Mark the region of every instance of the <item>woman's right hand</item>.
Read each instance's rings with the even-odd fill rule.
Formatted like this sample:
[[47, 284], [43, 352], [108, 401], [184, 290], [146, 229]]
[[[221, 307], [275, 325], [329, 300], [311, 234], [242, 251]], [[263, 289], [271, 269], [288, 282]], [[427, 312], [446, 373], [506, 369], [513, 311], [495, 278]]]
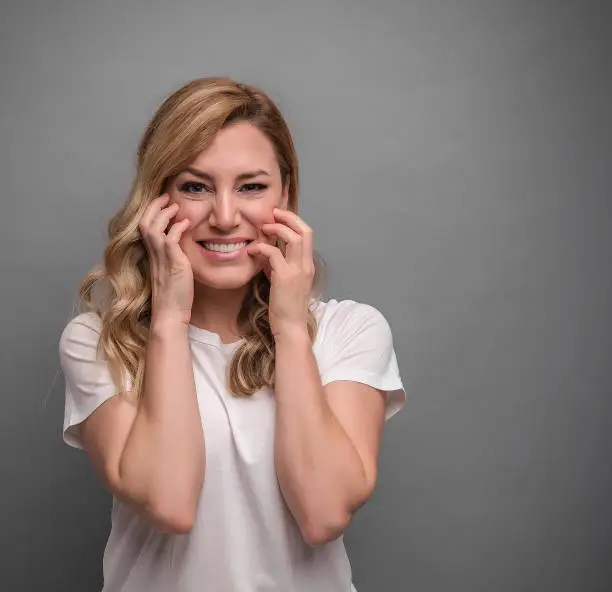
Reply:
[[186, 324], [190, 323], [194, 294], [194, 280], [191, 264], [179, 244], [180, 238], [191, 222], [186, 218], [171, 225], [169, 232], [165, 232], [171, 220], [178, 212], [178, 205], [173, 203], [166, 207], [169, 197], [166, 193], [152, 200], [139, 223], [139, 229], [148, 254], [152, 293], [152, 320], [169, 319], [180, 320]]

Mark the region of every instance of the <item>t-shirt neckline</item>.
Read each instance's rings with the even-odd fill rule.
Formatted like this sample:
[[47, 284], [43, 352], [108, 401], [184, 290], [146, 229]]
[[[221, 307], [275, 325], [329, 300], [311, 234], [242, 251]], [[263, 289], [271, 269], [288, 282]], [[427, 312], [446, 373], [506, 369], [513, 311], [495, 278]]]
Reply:
[[196, 326], [190, 323], [188, 326], [188, 334], [190, 338], [196, 341], [210, 345], [222, 350], [231, 350], [237, 347], [241, 343], [242, 339], [227, 343], [223, 343], [219, 334], [215, 332]]

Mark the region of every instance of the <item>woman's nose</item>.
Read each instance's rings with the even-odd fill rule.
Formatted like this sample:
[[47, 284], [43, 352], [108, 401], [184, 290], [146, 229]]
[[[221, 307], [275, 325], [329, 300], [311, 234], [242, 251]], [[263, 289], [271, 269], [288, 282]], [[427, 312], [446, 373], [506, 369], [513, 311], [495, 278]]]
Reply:
[[226, 191], [218, 191], [212, 204], [209, 223], [214, 226], [224, 230], [230, 230], [239, 224], [239, 210], [237, 200], [232, 191], [228, 190]]

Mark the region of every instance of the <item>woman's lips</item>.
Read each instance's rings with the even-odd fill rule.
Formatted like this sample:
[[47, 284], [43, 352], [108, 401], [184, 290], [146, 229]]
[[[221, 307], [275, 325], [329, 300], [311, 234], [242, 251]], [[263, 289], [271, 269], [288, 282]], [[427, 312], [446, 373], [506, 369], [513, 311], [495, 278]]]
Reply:
[[[246, 244], [239, 248], [229, 251], [215, 251], [207, 249], [202, 242], [197, 242], [198, 246], [203, 254], [213, 260], [220, 261], [226, 261], [238, 259], [245, 257], [247, 254], [246, 248], [249, 243]], [[245, 242], [243, 241], [231, 241], [234, 242]], [[223, 242], [227, 245], [227, 240]]]

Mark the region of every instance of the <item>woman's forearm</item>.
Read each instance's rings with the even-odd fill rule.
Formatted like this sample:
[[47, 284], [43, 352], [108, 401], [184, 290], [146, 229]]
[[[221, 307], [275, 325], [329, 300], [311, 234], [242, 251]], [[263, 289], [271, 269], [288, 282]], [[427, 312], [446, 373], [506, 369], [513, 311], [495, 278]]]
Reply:
[[123, 452], [119, 470], [122, 486], [132, 498], [140, 500], [154, 517], [168, 522], [188, 525], [194, 517], [204, 477], [205, 465], [204, 435], [197, 400], [191, 354], [188, 338], [188, 325], [179, 320], [165, 319], [158, 321], [154, 319], [151, 324], [147, 347], [143, 397]]
[[312, 346], [305, 329], [276, 336], [275, 394], [277, 407], [276, 424], [275, 457], [277, 476], [283, 495], [305, 538], [311, 544], [319, 544], [337, 537], [346, 528], [353, 514], [367, 498], [367, 481], [362, 462], [354, 446], [333, 414], [326, 400]]

